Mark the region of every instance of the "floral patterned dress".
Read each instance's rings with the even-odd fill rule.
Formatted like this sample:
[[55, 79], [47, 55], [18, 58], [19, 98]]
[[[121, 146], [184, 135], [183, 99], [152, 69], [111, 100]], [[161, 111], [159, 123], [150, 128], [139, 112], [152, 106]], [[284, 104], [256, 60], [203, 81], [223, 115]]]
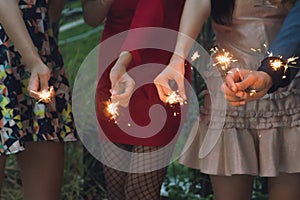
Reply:
[[74, 133], [75, 129], [71, 109], [71, 99], [69, 85], [65, 72], [63, 60], [58, 48], [56, 41], [53, 36], [47, 12], [48, 0], [19, 0], [19, 7], [28, 31], [39, 54], [44, 63], [51, 69], [51, 77], [49, 81], [49, 86], [53, 86], [55, 91], [55, 96], [52, 102], [47, 104], [36, 100], [30, 97], [27, 88], [30, 76], [30, 74], [22, 63], [21, 56], [9, 39], [1, 25], [0, 26], [0, 139], [0, 155], [15, 153], [24, 150], [24, 141], [72, 141], [76, 140]]

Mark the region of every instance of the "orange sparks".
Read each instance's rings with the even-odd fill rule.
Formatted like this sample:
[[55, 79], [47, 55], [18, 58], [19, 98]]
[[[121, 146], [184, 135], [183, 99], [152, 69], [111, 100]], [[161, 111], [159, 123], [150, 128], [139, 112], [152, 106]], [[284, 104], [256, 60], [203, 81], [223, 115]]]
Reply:
[[[292, 57], [287, 59], [286, 63], [282, 62], [281, 57], [277, 58], [279, 59], [272, 60], [270, 61], [270, 65], [273, 70], [276, 71], [280, 69], [282, 66], [284, 69], [284, 70], [282, 78], [285, 79], [286, 77], [286, 71], [289, 67], [293, 67], [289, 65], [292, 64], [296, 64], [296, 60], [300, 57]], [[272, 55], [272, 54], [273, 53], [269, 54]]]
[[224, 49], [221, 50], [221, 52], [217, 49], [219, 48], [216, 48], [212, 50], [215, 53], [217, 53], [216, 59], [216, 63], [213, 64], [213, 66], [220, 66], [220, 68], [224, 71], [228, 71], [230, 67], [231, 63], [238, 61], [232, 58], [234, 57], [228, 52]]
[[107, 113], [111, 116], [110, 118], [115, 120], [116, 118], [119, 114], [119, 110], [118, 108], [119, 102], [114, 103], [109, 100], [109, 101], [106, 102], [107, 106], [106, 109]]
[[173, 104], [179, 103], [181, 105], [185, 104], [186, 102], [180, 95], [173, 91], [167, 98], [166, 101], [166, 103], [168, 103], [172, 105]]
[[279, 69], [283, 66], [284, 66], [282, 61], [279, 59], [274, 59], [276, 60], [271, 60], [270, 63], [270, 65], [274, 71], [280, 70]]
[[44, 90], [39, 92], [36, 92], [31, 90], [30, 92], [36, 95], [38, 99], [38, 102], [42, 102], [41, 101], [46, 103], [50, 103], [52, 100], [55, 94], [53, 86], [51, 86], [48, 91]]

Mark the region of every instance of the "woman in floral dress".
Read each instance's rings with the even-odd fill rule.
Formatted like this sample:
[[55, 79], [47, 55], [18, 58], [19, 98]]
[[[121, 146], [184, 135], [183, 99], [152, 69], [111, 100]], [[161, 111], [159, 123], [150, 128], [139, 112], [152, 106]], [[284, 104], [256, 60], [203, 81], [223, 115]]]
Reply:
[[[74, 134], [74, 127], [71, 109], [71, 101], [68, 81], [64, 70], [62, 57], [52, 33], [50, 24], [55, 17], [55, 5], [62, 2], [54, 0], [50, 1], [46, 0], [0, 0], [0, 7], [0, 106], [1, 110], [0, 115], [0, 135], [1, 139], [0, 146], [0, 164], [1, 172], [0, 181], [2, 181], [6, 155], [12, 154], [16, 154], [18, 163], [21, 169], [22, 183], [24, 190], [24, 199], [55, 200], [59, 199], [63, 173], [64, 151], [63, 141], [76, 141]], [[39, 90], [48, 89], [48, 86], [54, 88], [55, 95], [50, 102], [44, 102], [32, 97], [33, 94]], [[54, 14], [48, 16], [48, 9], [50, 14]]]

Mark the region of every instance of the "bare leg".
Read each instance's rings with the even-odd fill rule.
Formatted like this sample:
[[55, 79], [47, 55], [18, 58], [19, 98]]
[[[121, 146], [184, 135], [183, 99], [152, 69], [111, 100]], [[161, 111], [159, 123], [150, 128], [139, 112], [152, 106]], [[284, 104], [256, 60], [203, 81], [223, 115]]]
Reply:
[[63, 143], [51, 142], [27, 142], [25, 145], [27, 149], [23, 152], [17, 154], [17, 160], [19, 165], [21, 169], [21, 173], [23, 185], [24, 200], [56, 200], [60, 199], [60, 195], [63, 177], [64, 161], [64, 147]]
[[278, 177], [273, 177], [268, 179], [269, 196], [269, 200], [281, 200], [285, 199], [292, 200], [299, 200], [300, 198], [300, 173], [290, 174], [285, 173], [281, 173]]
[[214, 193], [214, 199], [217, 200], [251, 200], [252, 192], [253, 181], [253, 177], [248, 175], [236, 175], [232, 176], [210, 176]]
[[2, 186], [4, 178], [4, 174], [5, 166], [6, 157], [5, 155], [1, 155], [0, 158], [0, 200], [1, 198]]

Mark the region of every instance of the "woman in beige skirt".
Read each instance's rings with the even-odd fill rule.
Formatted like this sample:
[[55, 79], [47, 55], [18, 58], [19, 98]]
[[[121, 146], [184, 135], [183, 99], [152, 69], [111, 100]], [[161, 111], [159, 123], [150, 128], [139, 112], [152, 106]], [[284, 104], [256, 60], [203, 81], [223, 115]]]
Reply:
[[[184, 165], [193, 168], [198, 169], [202, 172], [210, 175], [214, 193], [215, 199], [227, 200], [251, 200], [253, 180], [254, 176], [268, 177], [269, 199], [276, 200], [288, 199], [293, 200], [300, 200], [300, 161], [299, 157], [300, 151], [300, 92], [300, 78], [296, 77], [290, 85], [275, 92], [264, 96], [260, 99], [239, 107], [232, 107], [227, 103], [225, 111], [211, 104], [218, 95], [224, 97], [220, 89], [213, 91], [209, 85], [214, 82], [215, 75], [210, 72], [207, 76], [209, 92], [205, 97], [205, 103], [201, 110], [199, 127], [197, 133], [187, 144], [180, 161]], [[180, 31], [192, 38], [196, 38], [205, 20], [211, 15], [213, 20], [212, 24], [216, 39], [218, 49], [223, 49], [230, 53], [237, 61], [231, 63], [231, 67], [237, 67], [241, 69], [257, 70], [264, 55], [280, 29], [285, 18], [295, 2], [291, 1], [227, 0], [220, 1], [214, 0], [192, 0], [186, 2], [181, 20]], [[182, 74], [184, 73], [182, 61], [189, 53], [192, 44], [186, 37], [178, 36], [176, 52], [165, 70], [155, 80], [161, 100], [168, 93], [168, 89], [160, 86], [168, 84], [163, 80], [172, 79], [178, 83], [178, 89], [183, 88], [181, 79], [175, 76], [174, 69]], [[211, 121], [216, 117], [222, 119], [222, 113], [226, 113], [224, 124], [219, 121]], [[207, 132], [220, 129], [220, 134], [208, 135]], [[210, 113], [215, 113], [214, 117], [210, 117]]]

